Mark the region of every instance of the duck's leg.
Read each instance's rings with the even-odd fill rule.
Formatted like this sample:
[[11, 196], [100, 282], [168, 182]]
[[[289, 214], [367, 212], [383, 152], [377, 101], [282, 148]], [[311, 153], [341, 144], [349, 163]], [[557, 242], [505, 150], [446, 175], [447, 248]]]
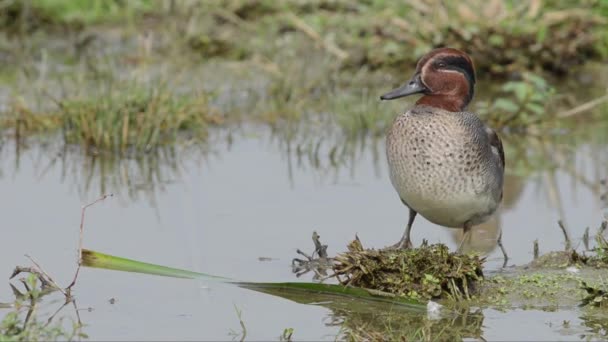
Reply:
[[462, 253], [463, 247], [465, 242], [469, 240], [471, 235], [471, 226], [470, 222], [465, 222], [464, 226], [463, 227], [463, 237], [457, 251], [458, 253]]
[[410, 232], [414, 221], [417, 214], [417, 212], [412, 209], [408, 206], [409, 212], [409, 216], [407, 226], [405, 231], [402, 237], [398, 243], [392, 246], [394, 248], [401, 249], [405, 249], [413, 247], [411, 241], [410, 236]]
[[509, 259], [505, 249], [502, 243], [502, 230], [501, 228], [499, 235], [497, 243], [501, 250], [504, 258], [503, 267], [506, 267], [508, 259]]

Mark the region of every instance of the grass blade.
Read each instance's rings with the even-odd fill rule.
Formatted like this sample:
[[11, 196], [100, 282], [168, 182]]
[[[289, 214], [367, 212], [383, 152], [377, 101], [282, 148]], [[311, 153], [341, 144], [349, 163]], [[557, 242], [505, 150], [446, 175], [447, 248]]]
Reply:
[[89, 267], [162, 276], [192, 279], [208, 279], [229, 282], [243, 288], [284, 298], [301, 304], [323, 304], [341, 302], [346, 298], [361, 301], [395, 304], [409, 309], [426, 311], [426, 305], [416, 300], [400, 297], [387, 293], [360, 288], [331, 284], [304, 282], [279, 282], [275, 283], [251, 282], [242, 282], [223, 277], [173, 268], [129, 259], [83, 249], [82, 258], [82, 266]]
[[83, 249], [82, 256], [82, 265], [87, 267], [98, 268], [121, 271], [148, 274], [168, 277], [194, 279], [210, 279], [224, 281], [229, 281], [232, 279], [212, 275], [158, 265], [110, 255], [86, 249]]
[[276, 296], [291, 300], [298, 303], [305, 304], [314, 304], [318, 305], [338, 301], [344, 301], [345, 298], [383, 303], [388, 303], [426, 312], [426, 305], [418, 301], [412, 299], [396, 296], [388, 293], [361, 288], [332, 284], [301, 282], [267, 283], [245, 282], [234, 282], [240, 287]]

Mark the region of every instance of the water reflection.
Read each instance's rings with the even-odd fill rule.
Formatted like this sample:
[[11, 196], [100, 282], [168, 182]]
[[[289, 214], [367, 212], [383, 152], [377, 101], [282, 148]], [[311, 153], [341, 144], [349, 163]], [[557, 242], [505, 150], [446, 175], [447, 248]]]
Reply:
[[[489, 255], [496, 249], [501, 227], [500, 226], [500, 214], [498, 213], [492, 216], [489, 220], [481, 224], [471, 228], [470, 238], [462, 242], [462, 250], [467, 253], [470, 252], [475, 252], [482, 255]], [[463, 229], [456, 229], [444, 228], [451, 233], [452, 240], [456, 245], [460, 244], [463, 238]], [[507, 247], [507, 253], [509, 252]]]
[[580, 318], [583, 326], [587, 328], [585, 332], [580, 334], [580, 336], [588, 340], [593, 339], [604, 339], [608, 338], [608, 314], [605, 310], [593, 308], [583, 314]]
[[35, 140], [23, 142], [8, 141], [2, 150], [5, 165], [13, 165], [8, 169], [0, 170], [0, 175], [13, 174], [29, 170], [22, 170], [23, 158], [28, 159], [25, 168], [29, 169], [33, 165], [35, 176], [38, 180], [42, 180], [50, 174], [59, 173], [58, 181], [74, 188], [82, 199], [107, 193], [114, 192], [124, 201], [132, 201], [145, 200], [154, 206], [159, 196], [165, 192], [167, 186], [181, 181], [184, 169], [183, 162], [187, 159], [202, 162], [212, 154], [203, 146], [185, 148], [168, 146], [136, 157], [123, 157], [112, 155], [99, 155], [93, 151], [85, 153], [77, 146], [67, 146], [58, 139], [53, 139], [49, 141], [39, 141]]
[[[601, 184], [608, 175], [608, 156], [605, 152], [607, 142], [602, 132], [604, 124], [600, 124], [596, 127], [579, 129], [573, 127], [567, 130], [524, 135], [503, 133], [507, 164], [503, 201], [499, 211], [488, 221], [473, 228], [471, 240], [466, 242], [463, 248], [468, 251], [474, 251], [484, 254], [491, 254], [497, 248], [497, 239], [501, 231], [502, 217], [514, 209], [520, 200], [525, 189], [534, 187], [544, 199], [543, 205], [547, 204], [559, 214], [555, 222], [556, 229], [558, 220], [562, 222], [568, 235], [572, 230], [569, 224], [571, 220], [568, 210], [564, 205], [564, 193], [575, 193], [580, 186], [593, 194], [593, 204], [598, 209], [607, 206], [605, 198], [606, 186]], [[384, 137], [380, 136], [371, 137], [367, 136], [352, 140], [338, 134], [331, 139], [323, 139], [309, 133], [284, 135], [278, 130], [273, 134], [287, 160], [289, 177], [293, 184], [293, 167], [304, 168], [310, 173], [321, 180], [337, 182], [337, 177], [340, 169], [348, 169], [351, 178], [356, 179], [357, 165], [367, 153], [372, 158], [376, 177], [388, 179], [381, 171], [385, 164], [384, 153]], [[456, 245], [460, 243], [462, 236], [462, 231], [458, 229], [447, 229]], [[557, 179], [564, 176], [570, 181], [570, 189], [566, 189]], [[509, 234], [510, 226], [505, 233]]]
[[454, 341], [468, 339], [483, 339], [483, 330], [484, 316], [481, 309], [462, 308], [451, 313], [449, 317], [433, 318], [424, 314], [375, 308], [366, 312], [359, 312], [347, 309], [331, 309], [332, 312], [329, 317], [330, 321], [329, 325], [339, 325], [342, 330], [342, 338], [349, 340], [396, 341]]
[[[274, 126], [268, 131], [264, 128], [219, 130], [211, 135], [209, 143], [203, 146], [173, 147], [169, 146], [134, 158], [124, 158], [84, 153], [77, 147], [63, 145], [59, 140], [22, 142], [18, 144], [13, 141], [6, 142], [2, 149], [4, 159], [13, 160], [13, 173], [19, 172], [22, 155], [33, 158], [38, 177], [43, 178], [51, 168], [61, 168], [61, 181], [76, 187], [83, 198], [118, 189], [130, 200], [148, 199], [152, 204], [167, 185], [180, 181], [184, 172], [184, 161], [194, 161], [197, 165], [208, 164], [211, 157], [229, 153], [234, 141], [266, 130], [261, 136], [270, 144], [269, 149], [278, 151], [285, 163], [286, 175], [292, 187], [296, 187], [295, 170], [307, 173], [320, 184], [333, 184], [344, 180], [341, 171], [346, 170], [349, 177], [355, 180], [360, 162], [371, 163], [376, 177], [389, 179], [382, 172], [385, 162], [383, 136], [369, 136], [365, 134], [355, 137], [346, 137], [326, 119], [318, 119], [322, 121]], [[501, 209], [506, 212], [515, 206], [526, 184], [535, 183], [545, 194], [548, 203], [559, 211], [561, 220], [568, 220], [556, 179], [562, 172], [571, 179], [572, 189], [582, 185], [596, 195], [598, 200], [605, 195], [606, 187], [600, 183], [607, 177], [608, 156], [605, 152], [606, 142], [601, 134], [591, 134], [586, 130], [581, 134], [538, 136], [503, 135], [507, 162], [504, 198]], [[478, 229], [485, 231], [496, 231], [501, 218], [494, 221]]]
[[341, 340], [392, 341], [420, 341], [450, 341], [470, 338], [483, 339], [484, 316], [481, 308], [473, 308], [466, 306], [454, 306], [435, 314], [428, 314], [424, 308], [389, 304], [365, 300], [356, 300], [329, 294], [313, 294], [309, 292], [292, 291], [276, 288], [258, 288], [257, 291], [284, 298], [300, 304], [311, 304], [328, 308], [329, 312], [323, 319], [325, 325], [329, 327], [336, 327], [340, 328], [340, 335], [336, 338]]
[[[475, 252], [484, 255], [489, 255], [496, 249], [498, 238], [502, 228], [501, 221], [502, 214], [513, 209], [513, 208], [521, 196], [525, 187], [525, 178], [518, 176], [506, 174], [504, 182], [504, 187], [503, 200], [499, 209], [489, 220], [472, 228], [471, 230], [470, 239], [463, 242], [463, 251], [468, 252]], [[445, 228], [450, 231], [453, 243], [458, 244], [462, 241], [463, 233], [462, 229], [453, 229]], [[507, 254], [509, 252], [507, 247]]]

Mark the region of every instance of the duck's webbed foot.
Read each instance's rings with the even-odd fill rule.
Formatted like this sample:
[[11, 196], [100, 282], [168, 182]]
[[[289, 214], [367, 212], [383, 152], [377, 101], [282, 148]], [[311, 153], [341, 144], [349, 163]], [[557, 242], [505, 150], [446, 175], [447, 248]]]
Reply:
[[384, 250], [391, 250], [408, 249], [413, 248], [413, 245], [410, 239], [408, 238], [402, 238], [400, 241], [392, 245], [385, 247]]
[[327, 249], [328, 245], [323, 245], [320, 241], [320, 237], [315, 230], [312, 236], [312, 238], [315, 248], [311, 256], [297, 248], [297, 253], [305, 257], [307, 259], [294, 258], [292, 261], [292, 270], [296, 275], [298, 277], [312, 271], [315, 273], [313, 279], [320, 279], [327, 276], [327, 270], [331, 268], [333, 259], [328, 257]]
[[395, 244], [384, 248], [385, 250], [396, 249], [406, 249], [413, 248], [413, 245], [411, 241], [410, 234], [413, 224], [417, 214], [417, 212], [407, 206], [406, 202], [402, 200], [403, 203], [408, 207], [409, 211], [409, 216], [407, 225], [403, 235], [399, 241]]

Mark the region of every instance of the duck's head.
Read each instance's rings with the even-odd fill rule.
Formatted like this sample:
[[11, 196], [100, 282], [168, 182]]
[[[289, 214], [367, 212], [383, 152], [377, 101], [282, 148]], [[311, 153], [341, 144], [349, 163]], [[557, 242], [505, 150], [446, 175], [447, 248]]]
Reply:
[[416, 94], [424, 94], [415, 104], [430, 106], [450, 111], [462, 111], [469, 103], [473, 97], [475, 81], [474, 67], [471, 58], [465, 53], [459, 50], [451, 48], [439, 48], [429, 52], [419, 60], [414, 74], [411, 79], [402, 86], [381, 96], [381, 100], [390, 100]]

